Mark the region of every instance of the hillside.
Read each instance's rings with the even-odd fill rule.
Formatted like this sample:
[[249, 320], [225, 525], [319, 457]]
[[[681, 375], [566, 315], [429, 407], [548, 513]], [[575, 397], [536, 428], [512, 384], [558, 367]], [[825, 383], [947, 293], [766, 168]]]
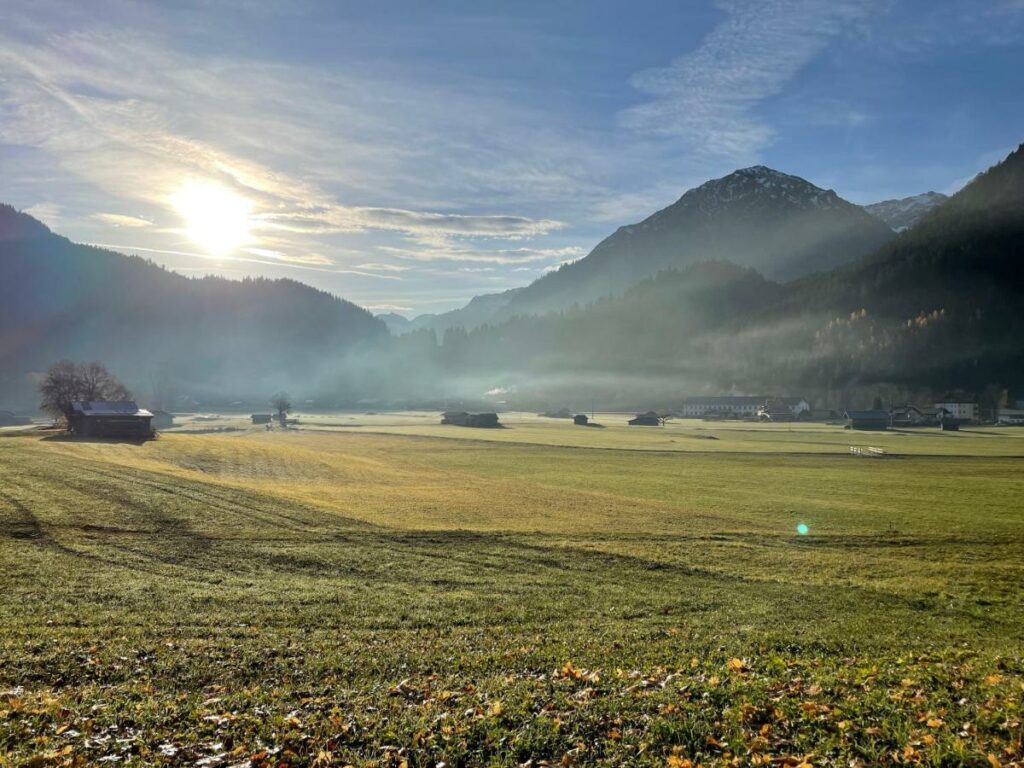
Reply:
[[519, 313], [535, 313], [587, 303], [602, 296], [622, 293], [626, 288], [665, 269], [675, 269], [701, 261], [727, 261], [758, 270], [771, 279], [785, 280], [832, 268], [872, 252], [894, 236], [888, 225], [829, 190], [821, 189], [803, 179], [760, 166], [737, 171], [688, 191], [674, 204], [633, 225], [623, 227], [597, 245], [588, 256], [547, 275], [522, 290], [501, 314], [507, 316]]
[[[1005, 388], [1024, 397], [1024, 308], [1019, 300], [1024, 284], [1024, 145], [999, 165], [986, 172], [916, 225], [858, 261], [786, 284], [768, 281], [752, 270], [723, 264], [705, 264], [657, 275], [618, 296], [585, 307], [537, 318], [521, 317], [459, 337], [446, 338], [444, 353], [462, 362], [466, 370], [526, 370], [535, 375], [575, 377], [568, 390], [584, 381], [596, 387], [601, 377], [626, 380], [662, 378], [665, 392], [706, 388], [722, 390], [817, 391], [834, 400], [845, 400], [846, 392], [890, 384], [903, 389], [963, 389], [993, 398]], [[622, 387], [608, 385], [603, 392], [621, 391]]]
[[386, 336], [384, 324], [356, 305], [291, 280], [186, 278], [143, 259], [74, 243], [49, 231], [44, 225], [8, 206], [0, 206], [0, 266], [5, 278], [0, 284], [0, 400], [32, 400], [31, 373], [42, 371], [57, 359], [101, 360], [125, 380], [142, 400], [159, 400], [177, 393], [217, 398], [264, 397], [278, 387], [313, 384], [316, 377], [330, 373], [345, 353]]

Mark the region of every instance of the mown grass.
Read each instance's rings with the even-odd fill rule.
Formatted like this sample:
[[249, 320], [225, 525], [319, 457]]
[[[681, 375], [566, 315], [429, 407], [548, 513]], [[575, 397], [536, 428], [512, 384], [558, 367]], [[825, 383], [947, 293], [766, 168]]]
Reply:
[[[438, 765], [725, 765], [1011, 765], [1021, 762], [1021, 699], [1024, 694], [1024, 545], [1021, 461], [1005, 448], [973, 448], [970, 456], [900, 456], [876, 460], [818, 451], [766, 451], [755, 435], [751, 451], [713, 452], [577, 446], [572, 425], [541, 426], [555, 444], [482, 442], [471, 429], [436, 437], [341, 431], [166, 435], [144, 445], [71, 441], [30, 434], [0, 437], [0, 692], [0, 762], [42, 765]], [[847, 435], [820, 428], [826, 446]], [[974, 435], [972, 444], [1015, 437]], [[810, 525], [810, 536], [795, 535], [798, 521]]]

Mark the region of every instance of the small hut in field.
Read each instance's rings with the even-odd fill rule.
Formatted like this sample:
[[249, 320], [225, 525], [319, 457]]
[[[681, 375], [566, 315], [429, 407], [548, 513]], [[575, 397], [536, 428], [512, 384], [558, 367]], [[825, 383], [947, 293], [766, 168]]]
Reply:
[[474, 414], [463, 411], [447, 411], [442, 414], [441, 424], [471, 427], [488, 428], [492, 428], [500, 426], [498, 415], [492, 412], [480, 413]]
[[638, 415], [627, 423], [632, 426], [662, 426], [662, 420], [655, 411], [649, 411]]

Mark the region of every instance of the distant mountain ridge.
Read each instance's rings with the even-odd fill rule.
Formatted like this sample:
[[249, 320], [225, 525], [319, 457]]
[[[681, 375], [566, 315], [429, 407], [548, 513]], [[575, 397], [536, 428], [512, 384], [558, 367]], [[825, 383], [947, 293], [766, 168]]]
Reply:
[[866, 211], [880, 219], [890, 226], [895, 232], [901, 232], [914, 226], [926, 215], [949, 199], [946, 195], [932, 191], [917, 195], [898, 199], [887, 200], [863, 206]]
[[572, 397], [583, 385], [605, 397], [621, 397], [624, 385], [635, 391], [661, 380], [660, 395], [685, 387], [711, 391], [750, 390], [815, 392], [846, 404], [849, 391], [860, 391], [861, 401], [879, 386], [937, 393], [961, 389], [993, 402], [1007, 391], [1024, 398], [1024, 165], [1023, 144], [1004, 161], [985, 172], [911, 228], [887, 240], [880, 248], [851, 262], [783, 284], [765, 280], [755, 271], [716, 261], [660, 273], [619, 295], [556, 314], [513, 317], [505, 323], [473, 331], [441, 353], [465, 365], [464, 376], [476, 371], [510, 379], [516, 371], [528, 371], [550, 397], [556, 382], [562, 382], [562, 397]]
[[216, 391], [267, 393], [300, 379], [299, 371], [318, 369], [330, 359], [387, 336], [385, 325], [361, 307], [293, 280], [188, 278], [143, 259], [72, 242], [51, 232], [43, 224], [9, 206], [0, 204], [0, 367], [0, 396], [15, 392], [23, 398], [32, 391], [28, 377], [62, 358], [102, 361], [131, 386]]
[[741, 266], [755, 268], [770, 279], [785, 280], [832, 268], [870, 253], [894, 237], [891, 227], [856, 205], [801, 178], [756, 165], [707, 182], [685, 193], [678, 201], [638, 223], [619, 228], [583, 258], [546, 275], [519, 291], [491, 320], [495, 321], [518, 314], [534, 314], [586, 304], [602, 296], [621, 294], [631, 286], [666, 269], [679, 269], [696, 262], [726, 260]]

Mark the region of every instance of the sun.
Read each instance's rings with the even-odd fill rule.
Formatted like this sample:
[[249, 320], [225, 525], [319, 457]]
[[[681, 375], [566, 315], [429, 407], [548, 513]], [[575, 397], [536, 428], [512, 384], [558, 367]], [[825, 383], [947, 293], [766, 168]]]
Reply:
[[248, 200], [218, 184], [203, 182], [186, 182], [171, 198], [172, 205], [184, 220], [186, 233], [193, 242], [213, 256], [225, 256], [246, 243], [250, 235], [250, 213], [251, 205]]

